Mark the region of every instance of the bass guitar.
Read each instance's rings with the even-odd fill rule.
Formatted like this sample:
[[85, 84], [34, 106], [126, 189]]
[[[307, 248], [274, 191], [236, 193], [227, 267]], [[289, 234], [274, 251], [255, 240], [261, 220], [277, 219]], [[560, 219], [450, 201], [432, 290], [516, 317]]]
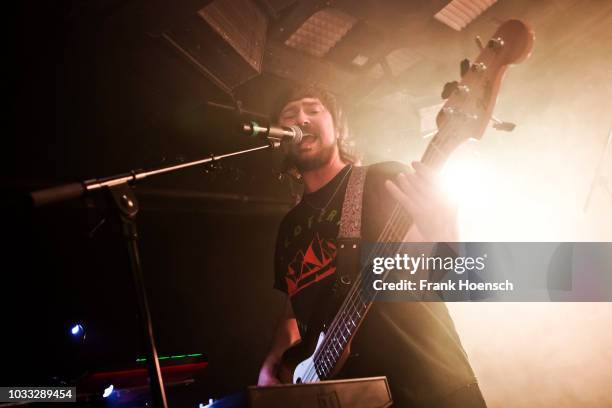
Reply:
[[[432, 138], [421, 160], [435, 170], [440, 170], [452, 152], [461, 144], [469, 139], [480, 139], [492, 118], [492, 113], [503, 77], [509, 65], [518, 63], [527, 58], [533, 46], [534, 34], [526, 24], [518, 20], [508, 20], [502, 24], [487, 43], [483, 45], [481, 53], [473, 63], [462, 63], [462, 78], [449, 89], [445, 88], [446, 101], [437, 117], [438, 131]], [[341, 369], [349, 355], [351, 341], [367, 314], [376, 294], [365, 285], [358, 278], [337, 302], [319, 302], [320, 306], [314, 311], [301, 342], [287, 350], [283, 356], [279, 370], [279, 379], [286, 383], [311, 383], [333, 378]], [[397, 235], [397, 231], [407, 231], [413, 223], [397, 204], [391, 215], [388, 224], [395, 227], [384, 229], [377, 242], [391, 242]]]

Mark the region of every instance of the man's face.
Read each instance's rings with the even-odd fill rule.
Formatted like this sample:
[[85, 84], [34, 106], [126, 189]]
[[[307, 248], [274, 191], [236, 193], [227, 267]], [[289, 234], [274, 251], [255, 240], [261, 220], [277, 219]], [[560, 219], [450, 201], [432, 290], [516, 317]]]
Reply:
[[331, 161], [338, 152], [335, 127], [331, 115], [318, 98], [306, 97], [301, 99], [289, 102], [281, 111], [279, 118], [279, 126], [300, 126], [304, 132], [304, 136], [299, 144], [289, 143], [288, 150], [289, 156], [300, 172], [317, 169]]

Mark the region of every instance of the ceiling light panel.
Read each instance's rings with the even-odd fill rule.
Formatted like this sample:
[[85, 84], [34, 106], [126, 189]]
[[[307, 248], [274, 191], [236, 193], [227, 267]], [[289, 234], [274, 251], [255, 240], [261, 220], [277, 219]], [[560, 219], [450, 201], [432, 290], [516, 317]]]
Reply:
[[319, 58], [325, 56], [348, 32], [356, 23], [357, 19], [335, 8], [326, 8], [315, 13], [306, 20], [285, 42], [287, 46]]
[[452, 0], [447, 5], [434, 15], [434, 18], [455, 30], [459, 31], [461, 30], [486, 10], [498, 1], [496, 0]]

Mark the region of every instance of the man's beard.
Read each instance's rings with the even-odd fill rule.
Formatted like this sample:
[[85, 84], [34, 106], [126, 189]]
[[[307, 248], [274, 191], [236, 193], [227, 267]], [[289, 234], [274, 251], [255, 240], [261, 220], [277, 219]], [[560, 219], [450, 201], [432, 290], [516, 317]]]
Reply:
[[296, 167], [299, 172], [310, 171], [318, 169], [329, 163], [332, 159], [336, 146], [335, 142], [329, 145], [322, 146], [319, 152], [315, 156], [309, 157], [300, 157], [293, 149], [289, 149], [288, 156], [289, 161]]

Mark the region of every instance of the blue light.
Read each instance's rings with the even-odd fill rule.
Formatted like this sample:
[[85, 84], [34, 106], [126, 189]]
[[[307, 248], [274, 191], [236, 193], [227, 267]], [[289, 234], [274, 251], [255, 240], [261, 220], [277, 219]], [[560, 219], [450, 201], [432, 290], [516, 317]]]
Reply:
[[82, 334], [84, 330], [81, 324], [76, 324], [71, 328], [71, 332], [73, 336], [78, 336]]
[[113, 393], [114, 387], [112, 384], [105, 388], [103, 395], [103, 398], [107, 398]]

